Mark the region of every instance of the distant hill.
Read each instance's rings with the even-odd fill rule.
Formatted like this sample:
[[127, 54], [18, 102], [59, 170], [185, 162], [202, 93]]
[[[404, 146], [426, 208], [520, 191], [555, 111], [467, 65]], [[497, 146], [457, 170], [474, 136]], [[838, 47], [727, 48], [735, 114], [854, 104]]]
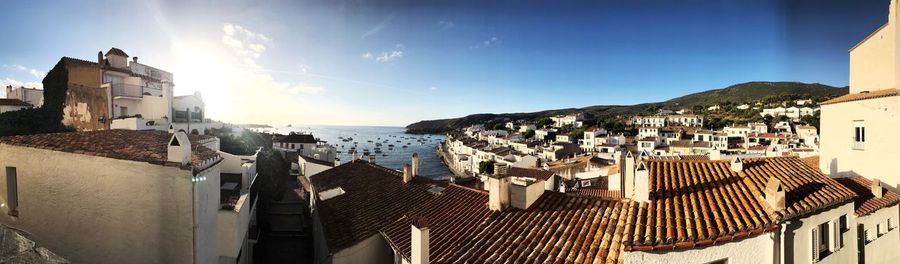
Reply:
[[783, 82], [749, 82], [687, 95], [661, 102], [632, 105], [601, 105], [578, 108], [557, 109], [526, 113], [514, 113], [494, 114], [486, 113], [469, 115], [465, 117], [420, 121], [407, 126], [407, 133], [441, 133], [475, 124], [497, 122], [501, 122], [505, 120], [537, 120], [541, 118], [555, 115], [582, 112], [595, 118], [604, 117], [629, 116], [639, 114], [650, 114], [649, 109], [663, 109], [676, 110], [684, 108], [690, 109], [696, 106], [709, 106], [728, 103], [740, 104], [772, 101], [775, 102], [793, 99], [811, 99], [819, 101], [849, 93], [848, 87], [839, 88], [817, 83]]

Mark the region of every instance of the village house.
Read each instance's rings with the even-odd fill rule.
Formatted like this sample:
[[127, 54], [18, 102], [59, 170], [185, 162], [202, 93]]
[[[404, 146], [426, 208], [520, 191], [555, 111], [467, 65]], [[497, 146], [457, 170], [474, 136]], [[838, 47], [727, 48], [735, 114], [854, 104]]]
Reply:
[[30, 105], [33, 107], [38, 107], [42, 106], [43, 102], [43, 90], [34, 88], [20, 87], [13, 87], [12, 85], [8, 85], [5, 89], [6, 89], [6, 99], [17, 99]]
[[571, 126], [576, 128], [583, 126], [582, 122], [584, 119], [584, 113], [575, 113], [577, 114], [560, 115], [554, 116], [549, 118], [553, 121], [553, 128], [560, 128], [566, 126]]
[[31, 104], [25, 102], [18, 99], [6, 99], [0, 98], [0, 113], [15, 111], [26, 109], [33, 107]]
[[897, 0], [891, 0], [886, 23], [850, 49], [850, 65], [849, 94], [820, 103], [821, 115], [820, 168], [834, 177], [840, 177], [860, 175], [866, 177], [879, 177], [881, 181], [895, 190], [900, 187], [900, 175], [890, 166], [883, 166], [895, 162], [896, 151], [900, 148], [900, 141], [896, 140], [894, 131], [900, 126], [900, 120], [896, 117], [900, 109], [900, 83], [897, 78], [900, 74], [900, 58], [893, 55], [897, 52], [900, 39], [900, 32], [897, 25], [900, 5]]
[[117, 130], [102, 130], [0, 137], [0, 166], [5, 168], [2, 196], [4, 217], [0, 217], [2, 223], [29, 233], [34, 240], [75, 263], [214, 263], [218, 262], [247, 263], [250, 257], [248, 231], [253, 202], [248, 194], [256, 172], [250, 157], [240, 157], [218, 153], [218, 138], [186, 134], [182, 132]]
[[662, 127], [666, 126], [666, 116], [636, 116], [632, 118], [632, 126], [658, 127]]
[[[900, 248], [900, 233], [897, 229], [900, 215], [900, 194], [884, 187], [879, 180], [871, 180], [861, 176], [852, 176], [835, 179], [856, 193], [854, 215], [858, 224], [858, 241], [865, 243], [861, 248], [859, 263], [896, 263], [900, 258], [900, 250], [884, 250]], [[818, 165], [817, 158], [814, 165]]]

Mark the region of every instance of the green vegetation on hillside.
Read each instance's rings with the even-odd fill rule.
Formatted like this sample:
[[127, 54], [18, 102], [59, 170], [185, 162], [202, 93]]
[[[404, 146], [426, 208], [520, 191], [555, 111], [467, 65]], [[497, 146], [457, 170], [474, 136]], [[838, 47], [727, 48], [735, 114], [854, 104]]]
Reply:
[[[583, 112], [586, 116], [585, 125], [602, 127], [615, 131], [624, 131], [627, 118], [634, 115], [653, 115], [662, 109], [674, 111], [684, 109], [706, 116], [708, 127], [717, 128], [733, 123], [744, 123], [754, 121], [762, 121], [763, 117], [759, 115], [760, 110], [751, 108], [745, 110], [735, 109], [742, 104], [749, 104], [754, 107], [757, 102], [763, 107], [777, 103], [784, 102], [791, 106], [790, 101], [800, 99], [812, 99], [815, 103], [848, 93], [848, 87], [839, 88], [817, 83], [779, 82], [748, 82], [727, 87], [686, 95], [662, 102], [640, 104], [627, 106], [617, 105], [602, 105], [579, 108], [558, 109], [527, 113], [489, 114], [475, 114], [459, 118], [420, 121], [407, 126], [407, 133], [441, 133], [477, 124], [487, 124], [519, 120], [526, 120], [536, 123], [540, 127], [549, 123], [549, 116]], [[718, 111], [706, 111], [707, 107], [717, 105], [722, 109]]]

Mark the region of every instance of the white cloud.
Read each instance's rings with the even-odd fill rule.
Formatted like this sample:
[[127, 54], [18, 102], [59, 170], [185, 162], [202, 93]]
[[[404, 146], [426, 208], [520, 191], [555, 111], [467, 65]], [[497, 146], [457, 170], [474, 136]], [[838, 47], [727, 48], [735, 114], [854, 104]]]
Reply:
[[364, 59], [370, 59], [374, 56], [373, 55], [371, 52], [368, 52], [364, 53], [360, 56]]
[[456, 25], [451, 21], [446, 21], [442, 20], [438, 22], [438, 27], [442, 30], [447, 30], [452, 28]]
[[483, 46], [485, 47], [489, 47], [498, 45], [502, 43], [502, 40], [497, 37], [491, 37], [483, 42]]
[[20, 81], [10, 78], [6, 78], [4, 79], [0, 79], [0, 90], [4, 91], [5, 94], [5, 87], [10, 86], [10, 85], [14, 87], [22, 87], [22, 86], [30, 88], [40, 88], [42, 89], [43, 87], [41, 82], [26, 82]]
[[434, 86], [430, 86], [432, 87], [428, 88], [432, 91], [434, 91], [438, 90], [438, 88]]
[[403, 57], [404, 54], [403, 51], [395, 50], [397, 51], [391, 51], [390, 53], [386, 52], [382, 52], [379, 56], [375, 58], [376, 61], [381, 62], [387, 62], [396, 60]]
[[36, 78], [42, 78], [46, 76], [46, 72], [35, 69], [29, 68], [22, 65], [12, 64], [13, 65], [7, 64], [3, 64], [3, 68], [8, 70], [26, 72]]
[[244, 59], [241, 59], [249, 66], [255, 68], [260, 68], [256, 61], [267, 49], [267, 45], [272, 43], [272, 39], [263, 34], [252, 31], [242, 26], [230, 23], [225, 23], [223, 26], [223, 30], [222, 43]]
[[380, 22], [371, 28], [362, 35], [361, 34], [361, 38], [366, 38], [368, 37], [376, 34], [388, 25], [389, 25], [395, 16], [395, 14], [391, 14]]

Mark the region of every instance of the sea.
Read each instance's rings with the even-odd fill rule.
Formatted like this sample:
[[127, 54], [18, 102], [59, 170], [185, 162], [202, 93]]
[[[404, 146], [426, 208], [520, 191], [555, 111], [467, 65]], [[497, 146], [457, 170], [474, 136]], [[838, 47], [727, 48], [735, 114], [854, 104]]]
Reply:
[[[436, 146], [445, 140], [445, 135], [438, 134], [420, 135], [406, 134], [404, 127], [358, 126], [292, 126], [254, 129], [263, 132], [286, 134], [291, 132], [310, 133], [321, 142], [334, 146], [338, 152], [337, 157], [342, 164], [351, 160], [351, 147], [355, 146], [361, 159], [368, 159], [363, 154], [363, 150], [369, 150], [370, 154], [375, 156], [376, 163], [389, 168], [401, 170], [405, 164], [411, 163], [411, 157], [414, 152], [418, 154], [420, 166], [419, 172], [420, 176], [436, 179], [447, 179], [453, 174], [436, 153]], [[380, 148], [382, 153], [375, 153], [375, 147]], [[381, 146], [375, 144], [380, 142]]]

